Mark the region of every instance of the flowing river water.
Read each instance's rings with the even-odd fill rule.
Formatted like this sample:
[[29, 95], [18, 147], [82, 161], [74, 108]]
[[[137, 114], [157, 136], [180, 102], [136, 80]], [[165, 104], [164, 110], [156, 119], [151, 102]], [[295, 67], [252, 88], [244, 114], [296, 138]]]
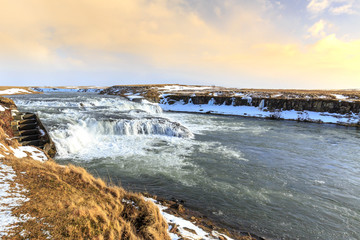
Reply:
[[233, 229], [251, 232], [269, 239], [360, 239], [360, 131], [354, 128], [348, 128], [332, 125], [269, 120], [237, 117], [163, 112], [159, 106], [152, 104], [131, 102], [120, 97], [99, 95], [88, 93], [53, 93], [34, 95], [20, 95], [12, 97], [20, 110], [38, 113], [56, 145], [58, 152], [55, 160], [61, 164], [73, 164], [82, 166], [95, 175], [134, 191], [147, 192], [167, 198], [183, 199], [186, 207], [198, 211], [225, 226]]

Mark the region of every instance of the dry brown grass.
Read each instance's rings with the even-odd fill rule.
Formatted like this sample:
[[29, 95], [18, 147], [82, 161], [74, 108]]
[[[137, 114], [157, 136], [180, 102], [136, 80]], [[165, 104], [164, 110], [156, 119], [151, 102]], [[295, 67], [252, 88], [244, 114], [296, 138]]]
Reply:
[[13, 100], [8, 98], [2, 97], [0, 97], [0, 105], [11, 109], [15, 109], [17, 108]]
[[[13, 132], [11, 128], [11, 122], [13, 118], [12, 119], [11, 110], [9, 109], [4, 110], [6, 111], [0, 111], [0, 126], [1, 132], [5, 132], [9, 137], [12, 137], [13, 136]], [[1, 98], [0, 100], [1, 101]], [[1, 102], [0, 103], [1, 105]]]
[[153, 102], [159, 102], [160, 98], [160, 95], [157, 89], [153, 88], [152, 88], [148, 90], [142, 95], [145, 97], [145, 98]]
[[16, 181], [30, 191], [26, 195], [30, 200], [12, 212], [16, 215], [29, 214], [31, 219], [18, 225], [7, 239], [46, 239], [46, 232], [50, 233], [52, 239], [169, 239], [167, 232], [167, 224], [161, 216], [159, 211], [155, 205], [145, 201], [141, 195], [127, 192], [118, 187], [109, 187], [100, 179], [96, 179], [82, 168], [73, 166], [61, 166], [52, 161], [43, 163], [29, 159], [20, 159], [9, 157], [3, 162], [13, 167], [18, 176]]
[[17, 88], [27, 90], [29, 89], [29, 87], [15, 86], [0, 86], [0, 90], [5, 90], [13, 88]]

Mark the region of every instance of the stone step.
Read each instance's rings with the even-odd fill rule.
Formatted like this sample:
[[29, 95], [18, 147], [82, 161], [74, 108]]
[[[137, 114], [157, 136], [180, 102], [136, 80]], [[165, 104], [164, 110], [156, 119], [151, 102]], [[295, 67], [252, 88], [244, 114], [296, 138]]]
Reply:
[[36, 118], [34, 119], [30, 119], [22, 120], [14, 121], [10, 124], [12, 125], [16, 125], [31, 124], [36, 124], [37, 122]]
[[32, 135], [39, 134], [39, 130], [37, 129], [30, 129], [30, 130], [14, 131], [14, 136], [16, 137], [23, 136], [27, 136]]
[[25, 130], [37, 129], [38, 124], [36, 123], [32, 123], [30, 124], [14, 125], [12, 127], [14, 131]]
[[23, 146], [30, 146], [43, 147], [45, 143], [43, 142], [45, 141], [39, 140], [31, 140], [33, 141], [28, 141], [18, 142]]
[[16, 139], [20, 142], [28, 141], [37, 140], [38, 140], [42, 137], [38, 134], [34, 135], [23, 136], [15, 137], [15, 139]]
[[13, 121], [12, 120], [11, 125], [13, 132], [14, 138], [17, 139], [20, 144], [24, 146], [34, 146], [42, 148], [50, 157], [54, 157], [56, 153], [56, 148], [54, 143], [51, 139], [46, 129], [38, 117], [33, 113], [24, 112], [20, 112], [17, 110], [12, 110], [11, 113], [12, 113]]
[[36, 119], [36, 115], [31, 113], [22, 113], [18, 114], [17, 113], [14, 117], [13, 115], [14, 120], [19, 120], [32, 119]]

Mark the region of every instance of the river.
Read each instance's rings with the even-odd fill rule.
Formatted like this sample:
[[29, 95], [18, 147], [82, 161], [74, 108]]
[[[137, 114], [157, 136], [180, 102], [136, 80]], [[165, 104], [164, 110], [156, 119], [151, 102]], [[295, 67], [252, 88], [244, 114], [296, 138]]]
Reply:
[[107, 181], [133, 191], [144, 191], [170, 199], [174, 198], [184, 200], [186, 207], [201, 212], [224, 226], [238, 230], [251, 232], [269, 239], [360, 239], [360, 130], [332, 125], [225, 116], [162, 112], [161, 108], [155, 104], [131, 102], [120, 97], [99, 95], [91, 93], [46, 93], [37, 95], [20, 95], [11, 97], [21, 111], [36, 112], [46, 126], [58, 149], [58, 154], [55, 159], [59, 164], [73, 164], [82, 166], [95, 175]]

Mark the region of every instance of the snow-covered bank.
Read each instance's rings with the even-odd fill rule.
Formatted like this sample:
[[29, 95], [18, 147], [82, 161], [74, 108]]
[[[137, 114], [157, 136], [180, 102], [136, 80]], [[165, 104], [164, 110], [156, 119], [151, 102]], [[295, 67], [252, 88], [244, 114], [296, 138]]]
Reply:
[[4, 164], [4, 160], [15, 158], [21, 159], [24, 158], [29, 158], [43, 162], [49, 159], [47, 157], [43, 152], [38, 149], [34, 147], [28, 146], [24, 146], [14, 147], [8, 146], [8, 148], [4, 142], [0, 144], [0, 237], [7, 236], [8, 232], [12, 230], [19, 223], [27, 221], [28, 217], [27, 215], [23, 215], [19, 217], [15, 216], [12, 212], [13, 208], [21, 206], [25, 202], [29, 200], [25, 195], [28, 190], [24, 188], [21, 184], [19, 184], [14, 180], [17, 178], [17, 174], [11, 166]]
[[[152, 201], [159, 209], [162, 215], [166, 220], [169, 226], [169, 234], [172, 240], [188, 239], [193, 240], [214, 240], [219, 239], [230, 240], [234, 240], [227, 236], [216, 231], [207, 232], [190, 221], [184, 219], [180, 217], [170, 214], [164, 211], [169, 208], [162, 205], [156, 200], [151, 198], [145, 198], [146, 201]], [[172, 230], [178, 230], [176, 231], [170, 231]]]
[[269, 111], [261, 105], [257, 107], [253, 106], [245, 106], [221, 105], [217, 105], [213, 103], [215, 102], [210, 100], [208, 104], [193, 104], [190, 100], [190, 102], [186, 104], [182, 101], [178, 101], [170, 105], [165, 98], [159, 104], [164, 111], [189, 112], [228, 115], [233, 115], [249, 117], [269, 118], [274, 119], [278, 119], [291, 120], [312, 122], [327, 123], [350, 125], [356, 125], [360, 123], [360, 114], [341, 114], [324, 112], [302, 111], [288, 110], [280, 111]]
[[[15, 224], [22, 222], [27, 218], [25, 216], [21, 217], [17, 217], [12, 214], [12, 209], [19, 206], [23, 203], [28, 200], [24, 194], [27, 190], [23, 188], [23, 186], [15, 182], [16, 174], [12, 167], [4, 164], [0, 161], [0, 238], [6, 236], [9, 231], [14, 228]], [[0, 155], [0, 159], [5, 157]]]
[[22, 94], [29, 94], [33, 92], [30, 91], [25, 89], [19, 88], [7, 88], [9, 89], [1, 90], [0, 91], [0, 95], [7, 95]]

